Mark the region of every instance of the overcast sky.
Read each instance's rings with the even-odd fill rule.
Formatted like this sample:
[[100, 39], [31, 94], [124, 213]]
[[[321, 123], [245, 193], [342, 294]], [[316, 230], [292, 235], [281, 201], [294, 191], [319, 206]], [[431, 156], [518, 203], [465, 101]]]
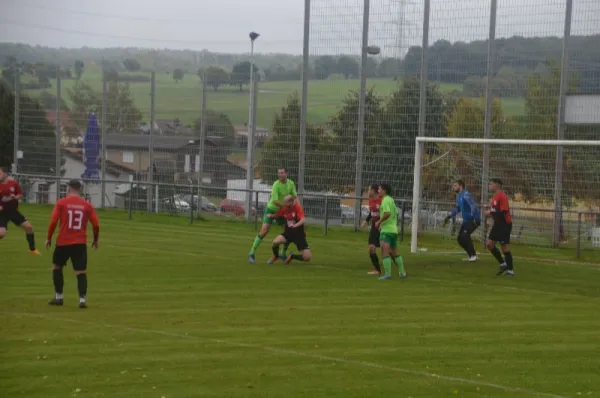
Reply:
[[[0, 41], [43, 45], [54, 47], [134, 47], [188, 49], [240, 53], [249, 51], [247, 34], [253, 30], [262, 34], [256, 45], [256, 52], [280, 52], [298, 54], [302, 52], [304, 0], [106, 0], [98, 1], [76, 0], [0, 0]], [[329, 53], [355, 53], [359, 52], [362, 24], [362, 0], [312, 0], [311, 13], [311, 53], [315, 55]], [[385, 54], [403, 52], [411, 45], [420, 44], [422, 35], [423, 0], [371, 0], [371, 42], [383, 48]], [[534, 36], [562, 36], [564, 19], [565, 0], [498, 0], [497, 36], [502, 37], [515, 35]], [[450, 41], [484, 39], [488, 34], [489, 0], [431, 0], [430, 44], [441, 37]], [[574, 10], [572, 34], [600, 34], [600, 0], [574, 0]]]

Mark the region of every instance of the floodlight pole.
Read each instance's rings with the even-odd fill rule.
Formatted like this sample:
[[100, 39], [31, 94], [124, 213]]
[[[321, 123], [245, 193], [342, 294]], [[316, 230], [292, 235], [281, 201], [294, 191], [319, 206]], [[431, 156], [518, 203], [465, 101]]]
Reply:
[[255, 126], [255, 89], [256, 91], [254, 68], [254, 42], [260, 35], [255, 32], [250, 32], [249, 37], [251, 42], [250, 61], [250, 73], [249, 108], [249, 114], [247, 130], [247, 161], [246, 184], [245, 209], [245, 218], [247, 222], [250, 222], [252, 218], [251, 212], [252, 204], [252, 195], [254, 176], [253, 154], [254, 150]]

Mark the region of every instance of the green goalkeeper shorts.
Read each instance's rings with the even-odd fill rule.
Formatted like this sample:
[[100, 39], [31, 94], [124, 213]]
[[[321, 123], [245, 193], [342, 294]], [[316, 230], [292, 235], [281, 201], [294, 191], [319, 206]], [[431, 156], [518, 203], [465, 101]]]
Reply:
[[271, 225], [273, 224], [282, 225], [284, 224], [284, 220], [282, 217], [278, 218], [273, 218], [269, 217], [269, 215], [276, 214], [278, 212], [275, 210], [270, 210], [267, 206], [264, 211], [263, 217], [263, 221], [262, 219], [263, 224], [267, 224]]
[[392, 249], [396, 249], [398, 245], [398, 234], [394, 233], [389, 233], [381, 232], [379, 238], [381, 243], [387, 243], [390, 247]]

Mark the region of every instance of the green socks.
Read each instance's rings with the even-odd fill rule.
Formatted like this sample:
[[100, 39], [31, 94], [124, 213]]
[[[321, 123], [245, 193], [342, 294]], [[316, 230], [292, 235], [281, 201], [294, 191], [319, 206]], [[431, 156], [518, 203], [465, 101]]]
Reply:
[[254, 240], [251, 250], [250, 249], [250, 254], [254, 254], [256, 250], [259, 246], [261, 243], [263, 239], [260, 235], [257, 235]]
[[385, 273], [385, 275], [391, 275], [392, 267], [392, 261], [390, 257], [388, 256], [387, 256], [383, 258], [383, 262]]
[[[391, 275], [392, 273], [392, 260], [390, 256], [387, 256], [383, 258], [383, 263], [386, 276], [387, 275]], [[400, 275], [404, 275], [405, 271], [402, 257], [400, 256], [396, 256], [393, 261], [398, 265]]]
[[398, 257], [394, 258], [394, 262], [398, 265], [399, 271], [399, 272], [401, 275], [405, 273], [404, 267], [403, 260], [401, 256], [396, 256]]

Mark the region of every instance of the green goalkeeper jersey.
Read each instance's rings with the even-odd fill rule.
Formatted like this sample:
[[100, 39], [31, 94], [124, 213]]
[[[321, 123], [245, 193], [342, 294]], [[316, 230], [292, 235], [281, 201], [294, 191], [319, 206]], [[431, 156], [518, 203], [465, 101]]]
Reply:
[[384, 221], [380, 223], [381, 228], [380, 233], [398, 234], [397, 217], [397, 210], [396, 205], [393, 199], [388, 195], [387, 195], [382, 198], [382, 201], [380, 207], [380, 217], [383, 217], [384, 214], [389, 212], [390, 216]]

